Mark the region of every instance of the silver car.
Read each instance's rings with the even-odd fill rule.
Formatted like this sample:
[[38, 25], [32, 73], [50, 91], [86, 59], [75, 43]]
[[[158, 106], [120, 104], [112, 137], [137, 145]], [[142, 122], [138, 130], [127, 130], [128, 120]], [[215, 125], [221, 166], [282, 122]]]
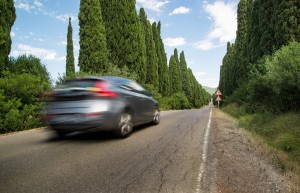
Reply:
[[118, 137], [126, 137], [130, 135], [134, 128], [132, 127], [146, 123], [159, 124], [160, 120], [160, 116], [158, 102], [152, 98], [152, 93], [147, 91], [141, 86], [134, 81], [118, 77], [79, 77], [74, 79], [66, 81], [62, 84], [58, 86], [51, 92], [49, 101], [46, 107], [45, 119], [49, 124], [52, 129], [56, 131], [58, 135], [63, 136], [69, 133], [77, 131], [98, 131], [102, 130], [113, 131]]

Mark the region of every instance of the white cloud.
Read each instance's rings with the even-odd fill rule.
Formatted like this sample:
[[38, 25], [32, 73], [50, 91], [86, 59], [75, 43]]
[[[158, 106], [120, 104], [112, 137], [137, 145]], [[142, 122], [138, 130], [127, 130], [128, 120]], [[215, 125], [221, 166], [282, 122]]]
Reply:
[[194, 47], [198, 49], [204, 50], [208, 50], [214, 48], [215, 46], [213, 42], [209, 39], [204, 39], [206, 40], [202, 40], [194, 44]]
[[12, 36], [10, 37], [15, 37], [15, 34], [12, 30], [10, 34]]
[[185, 39], [182, 37], [176, 37], [174, 38], [167, 38], [163, 40], [165, 41], [163, 41], [165, 45], [170, 46], [168, 47], [173, 47], [185, 45], [186, 43]]
[[61, 40], [60, 45], [66, 46], [67, 44], [67, 42], [66, 41], [62, 41]]
[[170, 17], [171, 15], [180, 14], [185, 14], [190, 13], [190, 8], [182, 7], [180, 7], [175, 9], [174, 8], [173, 12], [169, 13]]
[[43, 7], [43, 4], [39, 1], [41, 0], [34, 0], [34, 5], [36, 5], [38, 7]]
[[204, 50], [208, 50], [226, 44], [226, 43], [235, 39], [237, 27], [237, 21], [236, 4], [232, 3], [225, 4], [223, 1], [217, 1], [212, 4], [204, 3], [203, 9], [209, 14], [208, 19], [212, 20], [213, 24], [212, 30], [209, 32], [206, 38], [194, 44], [194, 47], [198, 49]]
[[72, 21], [76, 20], [77, 18], [78, 17], [71, 14], [64, 14], [58, 15], [54, 12], [50, 12], [45, 9], [45, 7], [41, 1], [41, 0], [28, 1], [26, 0], [15, 0], [15, 6], [16, 8], [24, 10], [30, 13], [33, 11], [35, 13], [40, 13], [46, 15], [64, 22], [66, 22], [70, 19], [68, 18], [71, 17]]
[[15, 57], [26, 54], [27, 55], [33, 55], [44, 60], [62, 60], [66, 57], [57, 57], [57, 53], [53, 50], [49, 50], [41, 48], [36, 48], [29, 45], [22, 44], [18, 44], [17, 48], [19, 48], [16, 50], [12, 50], [11, 55]]
[[205, 75], [207, 73], [203, 72], [195, 72], [197, 73], [193, 73], [195, 77], [200, 77]]
[[30, 34], [31, 36], [35, 34], [33, 32], [29, 32], [29, 36]]
[[24, 11], [30, 12], [30, 11], [33, 7], [29, 5], [29, 4], [25, 2], [26, 3], [16, 2], [15, 3], [15, 7], [19, 9], [26, 10]]
[[69, 20], [69, 18], [70, 16], [72, 21], [76, 20], [76, 17], [71, 14], [61, 14], [63, 15], [59, 15], [55, 16], [55, 18], [64, 22], [70, 21]]
[[137, 0], [136, 2], [142, 7], [146, 8], [147, 9], [155, 11], [160, 12], [162, 7], [169, 3], [171, 1], [165, 0], [164, 1], [158, 0]]
[[149, 20], [152, 25], [154, 22], [157, 22], [156, 19], [152, 18], [147, 19]]
[[35, 41], [44, 42], [45, 40], [41, 38], [34, 38], [33, 40]]

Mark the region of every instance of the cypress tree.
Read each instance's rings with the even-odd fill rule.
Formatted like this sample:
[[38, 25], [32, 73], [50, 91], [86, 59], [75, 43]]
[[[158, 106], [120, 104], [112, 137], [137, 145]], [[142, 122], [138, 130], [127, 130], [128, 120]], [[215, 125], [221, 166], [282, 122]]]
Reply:
[[80, 39], [79, 66], [81, 71], [86, 72], [100, 72], [107, 69], [108, 63], [108, 53], [106, 40], [104, 22], [103, 24], [101, 9], [101, 5], [99, 0], [88, 0], [90, 1], [80, 0], [79, 20], [79, 24], [80, 28], [79, 33]]
[[73, 31], [71, 22], [71, 18], [69, 18], [68, 30], [67, 35], [67, 48], [66, 65], [66, 75], [69, 76], [71, 74], [75, 73], [74, 55], [73, 46], [72, 31]]
[[10, 35], [11, 29], [16, 18], [16, 16], [14, 4], [14, 0], [1, 0], [0, 3], [0, 77], [2, 77], [2, 71], [5, 70], [8, 64], [8, 55], [10, 54], [11, 48], [11, 39]]
[[146, 76], [146, 48], [145, 39], [141, 23], [135, 9], [135, 0], [120, 1], [118, 0], [101, 0], [103, 17], [105, 23], [106, 31], [106, 35], [108, 47], [109, 55], [109, 61], [114, 64], [120, 67], [127, 66], [132, 72], [136, 72], [139, 76], [139, 82], [141, 83], [145, 82]]
[[274, 19], [275, 36], [276, 40], [276, 44], [275, 48], [278, 49], [282, 46], [287, 44], [293, 40], [298, 41], [300, 41], [300, 1], [298, 0], [276, 0], [275, 7], [276, 9]]
[[179, 64], [179, 62], [178, 51], [176, 47], [174, 50], [174, 57], [177, 63]]
[[180, 58], [179, 62], [180, 66], [180, 70], [182, 79], [182, 90], [184, 91], [185, 95], [188, 95], [189, 93], [190, 86], [188, 81], [187, 80], [188, 76], [187, 78], [187, 63], [185, 57], [184, 51], [183, 50], [180, 54]]
[[145, 83], [151, 84], [156, 88], [158, 88], [159, 81], [158, 80], [158, 59], [156, 51], [155, 44], [153, 38], [152, 27], [150, 23], [151, 22], [147, 20], [147, 17], [145, 12], [143, 8], [140, 9], [140, 15], [139, 13], [141, 23], [144, 31], [145, 36], [146, 50], [147, 57], [146, 61], [147, 67], [146, 79]]
[[176, 61], [175, 57], [173, 55], [170, 57], [169, 68], [170, 84], [171, 90], [171, 94], [179, 93], [182, 92], [182, 83], [180, 79], [180, 68]]
[[[179, 69], [179, 75], [178, 79], [181, 81], [183, 81], [183, 79], [180, 65], [178, 51], [176, 47], [174, 50], [174, 55], [173, 55]], [[180, 91], [182, 91], [182, 87], [181, 87]], [[182, 85], [182, 83], [180, 84]]]
[[260, 0], [257, 0], [253, 2], [253, 9], [250, 23], [251, 21], [250, 27], [248, 31], [248, 44], [249, 48], [248, 50], [249, 62], [253, 64], [254, 63], [258, 60], [261, 55], [262, 57], [262, 51], [260, 47], [259, 48], [260, 42], [260, 37], [262, 33], [259, 27], [259, 11], [261, 4], [260, 5]]
[[159, 87], [159, 92], [164, 96], [168, 96], [171, 94], [170, 91], [170, 85], [169, 70], [167, 58], [164, 47], [163, 41], [161, 37], [161, 23], [156, 24], [156, 22], [155, 21], [152, 25], [153, 38], [155, 43], [157, 56], [158, 60], [158, 67]]
[[246, 43], [247, 33], [247, 25], [248, 19], [247, 14], [248, 12], [247, 7], [248, 3], [247, 0], [240, 0], [239, 5], [238, 3], [237, 18], [237, 23], [238, 21], [237, 29], [235, 45], [236, 47], [236, 61], [235, 65], [236, 77], [234, 77], [235, 86], [237, 86], [237, 87], [241, 84], [246, 80], [247, 70], [248, 66], [247, 61], [245, 58]]
[[260, 37], [260, 41], [258, 46], [260, 47], [261, 51], [259, 58], [263, 56], [264, 55], [269, 55], [273, 53], [275, 42], [274, 22], [273, 18], [275, 9], [274, 5], [275, 5], [273, 0], [264, 1], [260, 0], [259, 19], [259, 27], [261, 32]]

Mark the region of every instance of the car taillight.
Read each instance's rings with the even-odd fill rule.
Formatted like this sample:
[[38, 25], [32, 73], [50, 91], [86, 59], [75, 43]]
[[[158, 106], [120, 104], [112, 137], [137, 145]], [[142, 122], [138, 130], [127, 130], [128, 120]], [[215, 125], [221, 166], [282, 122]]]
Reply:
[[113, 98], [117, 96], [117, 94], [116, 93], [112, 91], [107, 88], [108, 86], [107, 82], [101, 81], [97, 81], [94, 86], [93, 92], [97, 93], [98, 94], [102, 97], [104, 97]]

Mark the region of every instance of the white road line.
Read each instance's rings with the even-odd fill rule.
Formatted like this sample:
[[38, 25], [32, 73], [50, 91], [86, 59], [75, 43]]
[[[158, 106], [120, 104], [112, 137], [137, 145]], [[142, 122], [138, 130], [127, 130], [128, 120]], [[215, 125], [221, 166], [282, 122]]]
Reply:
[[207, 158], [207, 152], [208, 144], [210, 129], [211, 121], [212, 109], [211, 109], [208, 122], [207, 127], [205, 133], [204, 143], [203, 145], [202, 162], [200, 166], [198, 178], [197, 183], [198, 181], [197, 186], [196, 193], [200, 193], [201, 187], [201, 181], [203, 177], [203, 174], [205, 169], [205, 165]]

